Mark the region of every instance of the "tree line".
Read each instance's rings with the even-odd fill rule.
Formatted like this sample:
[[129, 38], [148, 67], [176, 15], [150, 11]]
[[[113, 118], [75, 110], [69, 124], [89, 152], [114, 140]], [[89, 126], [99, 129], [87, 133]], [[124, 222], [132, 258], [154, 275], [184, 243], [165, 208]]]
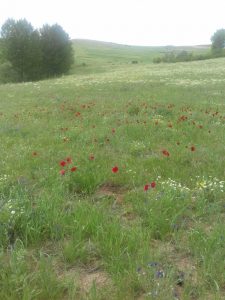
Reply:
[[159, 63], [164, 62], [168, 63], [183, 62], [200, 60], [204, 60], [212, 58], [223, 57], [225, 56], [225, 29], [219, 29], [213, 34], [211, 38], [211, 42], [212, 42], [210, 51], [203, 53], [199, 54], [184, 50], [178, 52], [176, 51], [170, 51], [166, 52], [163, 56], [155, 57], [153, 60], [154, 63]]
[[25, 19], [16, 20], [12, 19], [8, 19], [3, 25], [1, 29], [0, 50], [0, 63], [2, 63], [0, 69], [0, 75], [5, 76], [5, 81], [33, 81], [60, 75], [67, 73], [73, 63], [74, 59], [73, 47], [68, 35], [59, 24], [50, 25], [46, 24], [40, 29], [34, 29], [32, 25]]

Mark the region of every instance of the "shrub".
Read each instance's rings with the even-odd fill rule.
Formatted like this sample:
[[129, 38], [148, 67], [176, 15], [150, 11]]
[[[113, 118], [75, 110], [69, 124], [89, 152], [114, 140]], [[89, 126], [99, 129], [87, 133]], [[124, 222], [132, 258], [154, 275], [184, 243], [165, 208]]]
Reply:
[[0, 83], [10, 83], [8, 82], [14, 83], [19, 81], [19, 75], [13, 68], [11, 63], [9, 62], [4, 62], [4, 63], [0, 65]]

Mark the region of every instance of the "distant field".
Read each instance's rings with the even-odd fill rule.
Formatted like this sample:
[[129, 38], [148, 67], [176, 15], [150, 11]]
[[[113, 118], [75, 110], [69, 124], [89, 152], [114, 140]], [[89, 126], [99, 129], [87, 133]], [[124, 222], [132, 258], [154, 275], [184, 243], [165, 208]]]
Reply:
[[[210, 47], [206, 45], [204, 46], [186, 46], [181, 47], [167, 46], [158, 47], [138, 46], [132, 46], [103, 42], [87, 40], [74, 40], [75, 58], [75, 65], [71, 72], [72, 73], [81, 74], [79, 73], [102, 72], [106, 71], [110, 68], [114, 68], [116, 64], [117, 65], [130, 64], [134, 61], [138, 62], [138, 64], [142, 64], [151, 63], [154, 58], [164, 54], [169, 51], [180, 51], [184, 50], [200, 54], [205, 53], [209, 51]], [[82, 65], [85, 64], [85, 67]]]
[[[31, 83], [0, 85], [0, 171], [0, 299], [92, 299], [116, 299], [204, 300], [225, 299], [225, 253], [224, 249], [225, 207], [224, 195], [225, 187], [225, 58], [213, 59], [207, 61], [156, 65], [151, 62], [160, 49], [123, 46], [86, 41], [75, 41], [76, 63], [70, 75], [54, 79]], [[131, 64], [136, 59], [139, 64]]]

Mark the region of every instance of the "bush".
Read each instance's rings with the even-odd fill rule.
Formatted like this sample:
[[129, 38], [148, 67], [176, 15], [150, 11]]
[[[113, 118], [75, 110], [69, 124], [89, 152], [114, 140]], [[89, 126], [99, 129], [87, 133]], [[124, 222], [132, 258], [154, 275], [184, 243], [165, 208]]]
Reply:
[[19, 81], [19, 77], [18, 73], [14, 70], [11, 63], [9, 62], [4, 62], [4, 63], [0, 65], [0, 83], [10, 83], [8, 82], [14, 83]]
[[153, 59], [153, 63], [161, 63], [162, 62], [162, 58], [160, 57], [156, 57]]
[[200, 54], [195, 55], [194, 53], [183, 50], [177, 53], [173, 52], [168, 52], [164, 54], [165, 55], [161, 57], [157, 57], [153, 59], [153, 63], [162, 63], [160, 62], [169, 63], [184, 62], [200, 60], [204, 60], [208, 59], [221, 56], [221, 53], [217, 56], [216, 55], [212, 53]]

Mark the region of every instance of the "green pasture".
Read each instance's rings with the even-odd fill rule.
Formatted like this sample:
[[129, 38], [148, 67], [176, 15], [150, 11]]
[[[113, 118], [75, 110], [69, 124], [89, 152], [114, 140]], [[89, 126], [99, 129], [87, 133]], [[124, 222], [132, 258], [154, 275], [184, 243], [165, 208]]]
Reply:
[[123, 46], [86, 41], [74, 42], [76, 62], [70, 75], [45, 81], [0, 85], [0, 268], [0, 299], [92, 299], [117, 299], [204, 300], [225, 299], [225, 224], [224, 220], [225, 208], [225, 59], [221, 58], [195, 62], [153, 65], [152, 60], [162, 50], [157, 48]]

